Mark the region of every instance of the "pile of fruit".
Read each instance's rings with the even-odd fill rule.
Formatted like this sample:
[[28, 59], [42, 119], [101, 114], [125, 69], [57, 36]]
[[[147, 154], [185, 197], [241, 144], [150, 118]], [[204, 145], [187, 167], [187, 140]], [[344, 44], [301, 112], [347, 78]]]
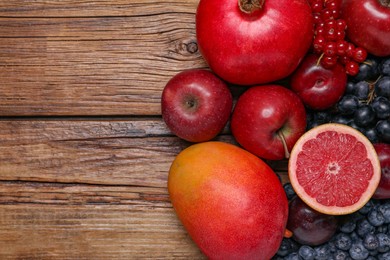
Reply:
[[[169, 170], [168, 189], [173, 208], [192, 239], [209, 259], [369, 259], [390, 259], [390, 0], [199, 0], [196, 16], [196, 33], [199, 50], [210, 68], [181, 71], [168, 81], [162, 93], [161, 108], [163, 119], [172, 133], [192, 144], [177, 155]], [[277, 160], [288, 160], [288, 182], [283, 184], [268, 163]], [[213, 140], [226, 126], [230, 129], [236, 145]], [[232, 86], [245, 89], [235, 102], [231, 90]]]

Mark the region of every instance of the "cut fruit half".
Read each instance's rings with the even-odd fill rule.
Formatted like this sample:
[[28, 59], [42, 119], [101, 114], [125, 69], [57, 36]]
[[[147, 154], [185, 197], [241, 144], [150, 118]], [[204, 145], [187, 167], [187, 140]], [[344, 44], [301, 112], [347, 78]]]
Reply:
[[314, 128], [306, 132], [296, 143], [292, 149], [288, 165], [288, 173], [291, 184], [298, 196], [310, 207], [324, 214], [337, 215], [349, 214], [358, 210], [365, 205], [374, 193], [379, 183], [381, 176], [380, 163], [373, 145], [362, 133], [349, 126], [340, 124], [328, 123]]

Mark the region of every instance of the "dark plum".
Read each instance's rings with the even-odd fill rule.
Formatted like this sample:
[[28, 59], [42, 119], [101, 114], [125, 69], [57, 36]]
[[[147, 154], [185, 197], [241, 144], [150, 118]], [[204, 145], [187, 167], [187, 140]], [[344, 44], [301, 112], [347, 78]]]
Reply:
[[289, 208], [289, 215], [287, 224], [287, 228], [293, 233], [293, 239], [300, 243], [313, 246], [322, 244], [326, 242], [334, 235], [337, 230], [338, 226], [338, 222], [335, 216], [323, 214], [316, 211], [311, 208], [304, 203], [300, 198], [296, 196], [290, 201]]
[[[381, 168], [382, 173], [380, 182], [372, 198], [379, 199], [390, 199], [390, 144], [382, 143], [375, 143], [374, 147], [376, 151], [380, 162]], [[390, 223], [390, 203], [388, 204], [384, 204], [378, 207], [382, 214], [385, 219], [385, 223]]]

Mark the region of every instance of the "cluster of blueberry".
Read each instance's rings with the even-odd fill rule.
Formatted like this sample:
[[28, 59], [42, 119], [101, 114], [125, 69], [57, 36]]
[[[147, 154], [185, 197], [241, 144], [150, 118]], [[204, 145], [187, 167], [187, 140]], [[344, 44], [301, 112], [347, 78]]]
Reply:
[[[336, 260], [351, 259], [356, 260], [371, 259], [386, 260], [390, 259], [390, 200], [377, 200], [371, 199], [366, 205], [357, 212], [344, 216], [340, 216], [338, 228], [332, 237], [326, 242], [319, 245], [313, 246], [301, 244], [295, 241], [294, 238], [284, 238], [278, 252], [274, 257], [273, 260], [285, 259], [290, 260], [294, 259], [305, 260], [328, 260], [332, 259]], [[291, 201], [295, 194], [289, 183], [284, 185], [287, 196]]]
[[390, 143], [390, 57], [383, 58], [373, 57], [368, 57], [365, 62], [360, 65], [359, 72], [356, 76], [350, 77], [346, 89], [345, 94], [333, 108], [323, 111], [308, 111], [307, 116], [309, 129], [320, 124], [331, 122], [349, 125], [360, 131], [368, 137], [373, 143], [380, 142]]

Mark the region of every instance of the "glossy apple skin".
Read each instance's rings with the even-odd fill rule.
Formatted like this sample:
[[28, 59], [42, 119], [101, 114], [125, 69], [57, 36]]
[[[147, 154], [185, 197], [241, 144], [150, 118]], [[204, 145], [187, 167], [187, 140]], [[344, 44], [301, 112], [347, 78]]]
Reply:
[[277, 251], [283, 238], [288, 216], [288, 201], [282, 185], [277, 176], [269, 166], [256, 156], [234, 145], [221, 142], [211, 141], [192, 145], [181, 152], [175, 159], [170, 168], [168, 180], [168, 190], [171, 201], [177, 215], [193, 240], [209, 259], [249, 259], [270, 259]]
[[390, 5], [386, 7], [381, 4], [379, 0], [343, 0], [341, 7], [341, 17], [347, 22], [347, 35], [350, 40], [357, 45], [366, 49], [370, 53], [377, 56], [382, 56], [382, 57], [390, 55]]
[[179, 137], [190, 142], [199, 142], [211, 140], [221, 131], [226, 124], [231, 114], [233, 104], [231, 92], [225, 83], [210, 71], [201, 69], [193, 69], [180, 72], [170, 79], [164, 88], [161, 99], [161, 109], [163, 119], [170, 130]]
[[373, 196], [373, 198], [380, 199], [389, 199], [390, 197], [390, 144], [384, 143], [376, 143], [375, 142], [374, 147], [378, 155], [378, 156], [380, 162], [382, 174], [381, 177], [378, 187]]
[[293, 146], [300, 136], [305, 132], [306, 124], [306, 114], [304, 105], [298, 96], [291, 90], [279, 85], [265, 85], [263, 86], [257, 86], [250, 88], [241, 95], [238, 100], [234, 109], [231, 120], [231, 124], [232, 134], [240, 145], [247, 150], [264, 159], [273, 160], [279, 160], [286, 158], [283, 143], [278, 133], [281, 132], [285, 139], [289, 153]]
[[285, 77], [294, 71], [310, 47], [313, 36], [313, 20], [310, 7], [306, 0], [265, 0], [263, 8], [252, 13], [245, 13], [241, 11], [238, 4], [239, 0], [200, 0], [196, 14], [196, 36], [200, 52], [212, 70], [223, 79], [229, 82], [240, 85], [251, 85], [268, 83]]
[[307, 55], [294, 73], [291, 78], [291, 88], [301, 99], [304, 104], [308, 107], [315, 110], [323, 110], [331, 107], [338, 102], [345, 92], [347, 80], [347, 75], [344, 66], [338, 63], [332, 69], [327, 69], [317, 64], [319, 56], [315, 55]]
[[302, 244], [313, 246], [317, 246], [326, 242], [336, 233], [338, 226], [338, 221], [336, 216], [323, 214], [316, 211], [305, 204], [300, 198], [296, 196], [290, 201], [289, 208], [289, 215], [288, 219], [287, 228], [289, 230], [293, 233], [293, 239]]

